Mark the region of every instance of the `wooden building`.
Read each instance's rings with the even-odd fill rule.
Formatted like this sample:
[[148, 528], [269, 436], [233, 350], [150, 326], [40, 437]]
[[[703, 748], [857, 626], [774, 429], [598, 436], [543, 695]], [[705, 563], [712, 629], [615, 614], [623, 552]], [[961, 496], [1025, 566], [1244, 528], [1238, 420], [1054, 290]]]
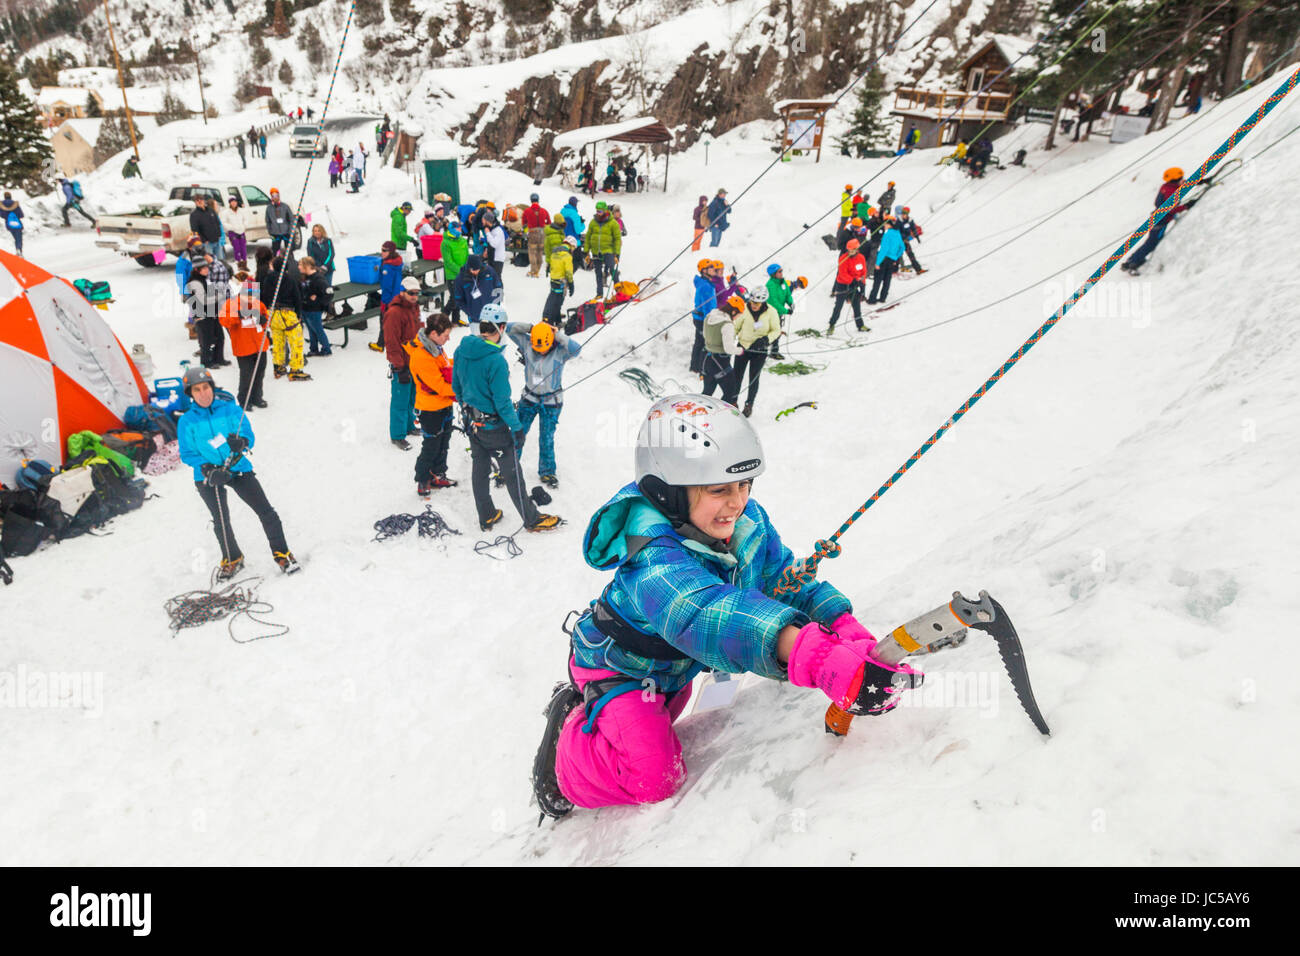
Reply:
[[1009, 79], [1012, 70], [1034, 69], [1037, 61], [1026, 53], [1033, 44], [1020, 38], [993, 34], [977, 46], [974, 52], [959, 65], [960, 89], [928, 89], [905, 87], [897, 89], [891, 114], [903, 118], [899, 141], [900, 148], [913, 128], [921, 132], [918, 148], [945, 146], [973, 137], [988, 125], [987, 136], [994, 139], [1009, 128], [1011, 106], [1017, 91]]

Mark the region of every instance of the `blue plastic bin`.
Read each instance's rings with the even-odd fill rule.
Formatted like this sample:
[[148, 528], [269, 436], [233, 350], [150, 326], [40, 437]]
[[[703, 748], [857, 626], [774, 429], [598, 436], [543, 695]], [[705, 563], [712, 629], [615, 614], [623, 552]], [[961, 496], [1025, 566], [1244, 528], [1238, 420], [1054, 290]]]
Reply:
[[347, 258], [349, 280], [356, 283], [367, 284], [375, 284], [379, 282], [381, 258], [377, 256], [364, 255], [366, 256], [352, 256]]

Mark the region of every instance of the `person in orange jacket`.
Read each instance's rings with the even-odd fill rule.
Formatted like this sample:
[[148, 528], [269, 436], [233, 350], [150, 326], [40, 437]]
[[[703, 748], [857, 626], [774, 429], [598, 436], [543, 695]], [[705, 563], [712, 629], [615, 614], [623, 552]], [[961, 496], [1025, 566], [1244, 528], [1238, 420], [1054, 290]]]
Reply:
[[415, 390], [415, 408], [418, 413], [423, 441], [415, 466], [415, 476], [418, 496], [428, 499], [432, 489], [452, 487], [458, 483], [446, 477], [448, 449], [452, 431], [453, 406], [455, 398], [452, 386], [452, 361], [443, 350], [451, 335], [452, 323], [449, 317], [440, 312], [430, 315], [414, 339], [403, 345], [409, 356], [409, 367]]
[[827, 334], [833, 333], [846, 297], [851, 301], [856, 327], [859, 331], [869, 331], [862, 322], [861, 307], [867, 273], [866, 259], [860, 251], [860, 242], [856, 239], [850, 239], [846, 246], [846, 251], [839, 258], [836, 280], [832, 289], [832, 294], [836, 299]]
[[218, 317], [220, 322], [228, 331], [232, 350], [239, 368], [238, 402], [246, 410], [253, 408], [265, 408], [269, 405], [263, 398], [263, 379], [268, 362], [265, 354], [269, 348], [267, 329], [270, 312], [261, 300], [258, 284], [247, 271], [240, 270], [234, 278], [241, 283], [239, 291], [225, 302]]

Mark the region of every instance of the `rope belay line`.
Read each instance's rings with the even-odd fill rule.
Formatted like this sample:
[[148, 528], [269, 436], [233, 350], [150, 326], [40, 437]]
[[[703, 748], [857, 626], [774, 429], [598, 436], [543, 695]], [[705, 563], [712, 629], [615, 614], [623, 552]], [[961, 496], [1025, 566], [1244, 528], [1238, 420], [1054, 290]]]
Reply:
[[1126, 255], [1136, 242], [1166, 220], [1171, 212], [1219, 163], [1241, 141], [1294, 89], [1300, 79], [1299, 67], [1210, 155], [1191, 177], [1185, 179], [1177, 191], [1169, 196], [1066, 300], [927, 440], [827, 539], [816, 541], [812, 555], [784, 569], [774, 591], [779, 595], [797, 593], [803, 585], [814, 582], [821, 559], [837, 557], [841, 550], [839, 538], [905, 474], [1040, 340]]

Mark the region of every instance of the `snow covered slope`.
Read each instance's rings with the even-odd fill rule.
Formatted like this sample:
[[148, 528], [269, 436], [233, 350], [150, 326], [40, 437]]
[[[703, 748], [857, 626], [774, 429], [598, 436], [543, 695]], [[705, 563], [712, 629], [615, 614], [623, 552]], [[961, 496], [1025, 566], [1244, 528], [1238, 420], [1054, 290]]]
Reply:
[[[385, 362], [359, 344], [310, 365], [312, 383], [268, 382], [269, 410], [256, 412], [254, 462], [306, 571], [288, 580], [276, 576], [250, 513], [236, 505], [235, 526], [282, 636], [238, 645], [219, 624], [170, 635], [162, 601], [205, 584], [217, 553], [204, 510], [184, 472], [152, 481], [156, 497], [102, 538], [79, 538], [14, 563], [16, 583], [0, 590], [5, 636], [0, 674], [97, 674], [103, 689], [90, 713], [55, 705], [4, 709], [0, 756], [10, 784], [0, 835], [4, 863], [1247, 863], [1294, 863], [1298, 771], [1289, 740], [1300, 706], [1294, 679], [1300, 653], [1280, 622], [1294, 590], [1300, 357], [1293, 314], [1300, 282], [1287, 266], [1300, 194], [1293, 137], [1224, 179], [1166, 239], [1140, 278], [1111, 275], [848, 533], [822, 575], [852, 596], [861, 619], [882, 632], [962, 591], [990, 590], [1014, 616], [1052, 737], [1043, 740], [1020, 711], [987, 639], [923, 661], [928, 688], [891, 716], [859, 720], [846, 740], [824, 735], [819, 693], [760, 681], [731, 707], [679, 723], [690, 779], [665, 805], [583, 812], [537, 829], [527, 779], [550, 686], [564, 674], [564, 614], [589, 602], [606, 578], [580, 563], [580, 534], [591, 511], [630, 477], [632, 436], [649, 403], [614, 374], [629, 364], [688, 385], [689, 320], [651, 336], [689, 308], [690, 251], [667, 270], [678, 286], [622, 315], [573, 362], [558, 440], [561, 485], [552, 508], [570, 523], [550, 536], [521, 535], [522, 557], [497, 562], [476, 554], [472, 500], [465, 483], [434, 501], [461, 537], [372, 543], [374, 520], [419, 508], [410, 477], [414, 458], [388, 445]], [[1092, 142], [1030, 159], [972, 186], [938, 175], [934, 150], [902, 158], [869, 186], [875, 196], [891, 178], [926, 230], [918, 255], [931, 272], [894, 288], [900, 307], [869, 319], [871, 335], [793, 339], [787, 354], [825, 369], [798, 379], [765, 374], [755, 414], [771, 463], [755, 492], [797, 555], [834, 530], [1029, 334], [1147, 212], [1165, 166], [1196, 167], [1267, 94], [1261, 88], [1123, 147]], [[649, 276], [689, 240], [689, 212], [699, 194], [740, 189], [772, 160], [762, 136], [744, 126], [674, 162], [671, 192], [621, 197], [628, 226], [624, 273]], [[820, 165], [780, 163], [738, 204], [718, 254], [742, 270], [763, 270], [774, 250], [886, 164], [829, 158]], [[87, 232], [29, 235], [33, 260], [111, 281], [118, 301], [107, 315], [126, 343], [145, 341], [161, 369], [190, 354], [170, 273], [86, 253]], [[340, 224], [339, 256], [372, 251], [387, 233], [387, 210], [415, 193], [403, 175], [382, 169], [358, 197], [329, 191], [318, 163], [306, 202]], [[825, 221], [777, 256], [788, 272], [815, 280], [798, 304], [793, 327], [824, 328], [829, 309]], [[307, 162], [289, 160], [280, 137], [246, 175], [295, 201]], [[466, 194], [517, 200], [532, 186], [512, 171], [471, 168], [462, 177]], [[1300, 110], [1292, 96], [1236, 150], [1249, 158], [1296, 126]], [[506, 306], [516, 319], [537, 316], [546, 290], [508, 268]], [[234, 154], [176, 171], [146, 157], [147, 175], [243, 177]], [[469, 459], [455, 441], [451, 475], [466, 482]], [[586, 381], [583, 377], [648, 337], [636, 353]], [[775, 413], [806, 399], [819, 404], [776, 422]], [[567, 197], [548, 182], [541, 198], [552, 209]], [[929, 328], [1023, 289], [999, 305]], [[535, 477], [535, 438], [523, 462]], [[241, 620], [237, 638], [261, 631]]]

